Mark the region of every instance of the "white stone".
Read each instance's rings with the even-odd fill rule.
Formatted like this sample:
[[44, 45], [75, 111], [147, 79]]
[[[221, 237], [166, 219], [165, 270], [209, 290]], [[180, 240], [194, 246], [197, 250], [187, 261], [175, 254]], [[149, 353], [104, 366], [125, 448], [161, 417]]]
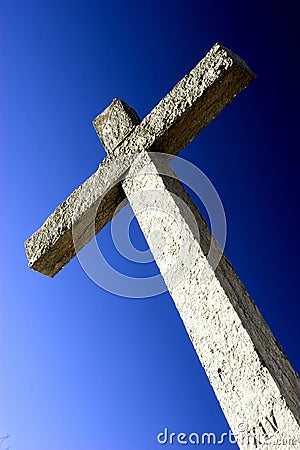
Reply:
[[[154, 157], [146, 152], [141, 152], [132, 166], [127, 177], [122, 186], [131, 205], [192, 342], [231, 428], [237, 439], [241, 449], [267, 448], [267, 444], [276, 449], [282, 449], [285, 441], [284, 448], [292, 450], [300, 447], [300, 431], [299, 427], [300, 411], [299, 405], [300, 393], [299, 379], [275, 339], [266, 323], [253, 303], [239, 279], [224, 256], [223, 256], [215, 273], [206, 258], [208, 241], [212, 238], [199, 212], [192, 220], [186, 214], [187, 195], [180, 183], [172, 179], [172, 184], [177, 183], [176, 195], [171, 193]], [[201, 239], [195, 237], [195, 233], [193, 220], [197, 222], [201, 231]], [[154, 231], [167, 239], [151, 240]], [[183, 262], [183, 267], [178, 265], [178, 261]], [[174, 177], [174, 173], [170, 170], [170, 177]], [[155, 206], [154, 198], [159, 199]], [[184, 201], [179, 202], [178, 197]]]

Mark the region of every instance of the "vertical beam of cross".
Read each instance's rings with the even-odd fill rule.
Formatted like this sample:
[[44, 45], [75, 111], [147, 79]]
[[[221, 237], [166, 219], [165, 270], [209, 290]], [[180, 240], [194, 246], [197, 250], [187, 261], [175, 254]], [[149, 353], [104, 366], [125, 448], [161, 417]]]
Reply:
[[[266, 323], [216, 241], [210, 232], [200, 213], [168, 164], [163, 154], [142, 151], [135, 159], [122, 183], [122, 187], [133, 210], [185, 327], [233, 432], [237, 438], [240, 448], [246, 450], [280, 442], [289, 442], [286, 448], [296, 448], [293, 444], [300, 438], [299, 429], [300, 416], [299, 399], [299, 379]], [[115, 101], [95, 119], [94, 126], [107, 152], [111, 154], [123, 138], [123, 133], [128, 133], [128, 123], [133, 122], [135, 115], [123, 102]], [[108, 143], [105, 131], [113, 128], [115, 133]]]
[[[142, 152], [136, 160], [122, 186], [143, 232], [197, 354], [204, 368], [225, 415], [241, 449], [262, 448], [263, 445], [271, 445], [275, 448], [283, 448], [277, 443], [290, 442], [284, 448], [295, 449], [295, 443], [299, 443], [300, 399], [299, 380], [281, 348], [227, 259], [223, 255], [215, 272], [208, 257], [210, 242], [216, 245], [202, 217], [173, 173], [155, 155]], [[200, 234], [195, 233], [195, 219]], [[187, 210], [194, 214], [191, 220]], [[218, 252], [217, 246], [214, 253]]]

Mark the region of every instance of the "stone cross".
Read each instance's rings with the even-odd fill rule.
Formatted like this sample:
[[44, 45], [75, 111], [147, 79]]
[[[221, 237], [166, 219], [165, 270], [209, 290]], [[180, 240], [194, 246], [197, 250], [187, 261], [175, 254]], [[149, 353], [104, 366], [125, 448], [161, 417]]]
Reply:
[[[201, 362], [241, 449], [262, 448], [266, 447], [293, 449], [300, 448], [300, 396], [299, 379], [275, 338], [232, 267], [224, 255], [196, 207], [170, 168], [161, 167], [160, 159], [155, 157], [156, 152], [177, 154], [242, 90], [253, 80], [254, 76], [243, 60], [219, 44], [215, 44], [205, 57], [158, 104], [142, 122], [133, 109], [121, 100], [115, 99], [109, 107], [94, 120], [94, 126], [107, 152], [107, 156], [94, 174], [69, 196], [25, 243], [30, 268], [52, 277], [112, 218], [117, 207], [126, 197], [130, 203]], [[160, 231], [167, 239], [151, 239], [153, 229]], [[71, 233], [75, 220], [77, 229], [76, 247]], [[186, 208], [192, 212], [193, 220], [188, 216]], [[220, 263], [214, 268], [216, 259]]]

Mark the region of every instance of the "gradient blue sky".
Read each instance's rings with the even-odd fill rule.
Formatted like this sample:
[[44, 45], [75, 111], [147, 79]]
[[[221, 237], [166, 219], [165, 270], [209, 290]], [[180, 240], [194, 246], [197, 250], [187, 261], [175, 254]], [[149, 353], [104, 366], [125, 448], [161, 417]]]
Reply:
[[[296, 369], [300, 370], [299, 319], [299, 168], [299, 37], [296, 2], [258, 1], [140, 1], [8, 1], [0, 2], [1, 30], [1, 137], [1, 385], [0, 435], [10, 433], [10, 437], [0, 448], [10, 445], [12, 450], [147, 450], [163, 448], [180, 449], [183, 445], [161, 446], [156, 441], [156, 435], [165, 427], [174, 432], [227, 432], [228, 426], [169, 295], [163, 294], [151, 299], [136, 300], [117, 297], [101, 289], [86, 276], [76, 258], [53, 280], [28, 269], [23, 242], [72, 191], [96, 170], [105, 153], [90, 122], [116, 97], [124, 98], [143, 118], [156, 104], [205, 54], [217, 40], [242, 56], [258, 76], [252, 85], [235, 99], [180, 155], [192, 162], [207, 174], [217, 189], [224, 205], [228, 226], [226, 253]], [[139, 277], [144, 269], [134, 265], [130, 267], [115, 254], [108, 227], [104, 227], [97, 240], [113, 262]], [[132, 224], [131, 235], [136, 246], [142, 250], [146, 246], [137, 225]], [[151, 273], [158, 272], [152, 263], [147, 269]], [[221, 448], [237, 448], [227, 443]]]

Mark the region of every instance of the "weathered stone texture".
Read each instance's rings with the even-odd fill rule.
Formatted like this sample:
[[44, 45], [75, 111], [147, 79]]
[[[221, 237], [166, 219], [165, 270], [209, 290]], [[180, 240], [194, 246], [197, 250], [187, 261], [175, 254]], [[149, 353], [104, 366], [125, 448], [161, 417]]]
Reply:
[[[169, 173], [171, 178], [159, 175], [162, 171], [158, 161], [150, 153], [142, 152], [137, 158], [123, 183], [123, 187], [184, 324], [199, 358], [203, 365], [230, 426], [237, 438], [241, 449], [266, 448], [268, 444], [277, 449], [285, 448], [295, 450], [300, 444], [300, 392], [299, 379], [272, 333], [225, 256], [223, 256], [215, 273], [207, 259], [212, 238], [204, 220], [170, 169]], [[212, 246], [217, 247], [215, 239]], [[215, 247], [214, 254], [219, 251]]]
[[[111, 176], [119, 177], [122, 173], [120, 164], [109, 164], [106, 158], [96, 172], [84, 183], [77, 189], [54, 211], [44, 223], [25, 243], [26, 251], [30, 267], [48, 276], [53, 277], [60, 269], [66, 265], [75, 254], [72, 232], [73, 222], [77, 224], [77, 243], [81, 240], [80, 246], [78, 245], [77, 251], [85, 245], [93, 236], [90, 231], [92, 226], [96, 233], [100, 231], [106, 223], [110, 221], [116, 208], [126, 198], [118, 182], [111, 187], [110, 182]], [[86, 195], [80, 195], [84, 190]], [[79, 194], [81, 203], [78, 203]], [[96, 221], [90, 219], [96, 217]]]
[[[81, 206], [77, 208], [78, 189], [72, 193], [67, 199], [25, 243], [26, 251], [30, 267], [52, 277], [76, 254], [72, 237], [72, 218], [78, 223], [82, 221], [78, 232], [82, 229], [82, 246], [92, 237], [90, 232], [85, 234], [84, 229], [94, 227], [94, 208], [99, 207], [94, 231], [99, 231], [111, 218], [117, 206], [124, 198], [121, 188], [117, 184], [120, 177], [132, 164], [137, 154], [144, 150], [165, 152], [175, 155], [185, 146], [243, 89], [250, 83], [254, 76], [243, 61], [231, 52], [217, 43], [191, 72], [182, 79], [159, 103], [153, 110], [140, 124], [132, 128], [138, 120], [129, 106], [116, 100], [112, 110], [108, 109], [95, 119], [94, 125], [108, 152], [108, 156], [104, 159], [99, 168], [79, 189], [85, 189], [88, 195], [87, 199], [83, 201]], [[122, 125], [116, 125], [115, 114], [118, 108], [123, 117], [127, 116]], [[110, 134], [106, 132], [113, 128], [106, 121], [112, 117], [117, 131]], [[74, 218], [74, 206], [76, 202], [76, 212]]]
[[119, 99], [114, 99], [112, 103], [100, 114], [94, 119], [93, 124], [96, 131], [107, 153], [112, 152], [116, 147], [116, 146], [121, 144], [124, 139], [128, 136], [135, 126], [139, 124], [141, 121], [136, 112], [128, 105], [123, 101]]

